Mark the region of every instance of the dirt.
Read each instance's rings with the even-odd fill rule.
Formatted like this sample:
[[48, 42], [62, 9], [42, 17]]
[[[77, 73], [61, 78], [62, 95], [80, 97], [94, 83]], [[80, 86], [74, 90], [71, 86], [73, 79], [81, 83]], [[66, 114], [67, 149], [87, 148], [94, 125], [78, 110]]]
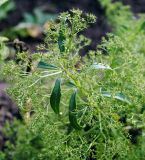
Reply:
[[136, 13], [145, 13], [145, 0], [122, 0], [123, 4], [128, 5], [130, 5], [133, 12]]

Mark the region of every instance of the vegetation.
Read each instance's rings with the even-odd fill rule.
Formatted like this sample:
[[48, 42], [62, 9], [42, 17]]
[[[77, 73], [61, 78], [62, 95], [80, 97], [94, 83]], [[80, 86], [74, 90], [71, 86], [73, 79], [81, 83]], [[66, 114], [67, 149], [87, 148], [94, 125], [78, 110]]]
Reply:
[[[73, 10], [60, 14], [59, 19], [56, 23], [53, 21], [48, 23], [44, 44], [38, 47], [39, 52], [30, 56], [27, 52], [18, 53], [17, 58], [21, 62], [17, 65], [14, 60], [5, 62], [5, 58], [1, 57], [0, 76], [12, 85], [7, 91], [16, 101], [23, 117], [23, 121], [15, 120], [13, 124], [7, 124], [3, 132], [10, 138], [6, 142], [4, 151], [1, 152], [0, 159], [20, 160], [27, 159], [33, 160], [50, 159], [71, 160], [88, 159], [111, 160], [115, 159], [122, 160], [143, 159], [145, 146], [144, 140], [145, 106], [145, 80], [144, 82], [145, 74], [145, 41], [144, 37], [145, 31], [145, 25], [144, 16], [140, 14], [140, 18], [135, 18], [128, 7], [123, 6], [121, 3], [111, 3], [110, 0], [99, 0], [103, 7], [105, 7], [108, 20], [113, 27], [113, 33], [107, 35], [107, 37], [102, 39], [102, 43], [97, 47], [96, 51], [89, 51], [86, 56], [80, 58], [79, 54], [84, 47], [90, 44], [90, 40], [81, 34], [84, 29], [88, 28], [90, 24], [95, 23], [96, 19], [94, 15], [90, 14], [85, 14], [78, 10]], [[4, 39], [0, 44], [0, 52], [2, 57], [4, 50]], [[26, 69], [30, 64], [31, 72], [27, 74]], [[31, 57], [32, 63], [28, 63]]]
[[1, 0], [0, 5], [0, 20], [2, 20], [6, 18], [9, 11], [13, 10], [15, 7], [15, 5], [13, 1], [3, 0]]

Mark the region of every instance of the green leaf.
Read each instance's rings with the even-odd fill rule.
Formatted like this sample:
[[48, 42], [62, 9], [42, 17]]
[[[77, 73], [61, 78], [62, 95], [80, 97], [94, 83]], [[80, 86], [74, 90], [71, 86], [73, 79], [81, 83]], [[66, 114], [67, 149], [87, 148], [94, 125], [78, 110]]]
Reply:
[[60, 52], [61, 53], [65, 52], [65, 47], [64, 43], [66, 39], [66, 38], [63, 31], [61, 30], [60, 29], [58, 40], [58, 44]]
[[2, 60], [4, 60], [8, 58], [9, 54], [9, 48], [5, 46], [1, 47], [3, 48], [0, 48], [0, 56]]
[[54, 70], [58, 69], [57, 66], [43, 62], [44, 61], [41, 61], [39, 62], [37, 67], [39, 68], [46, 69]]
[[0, 0], [0, 20], [2, 20], [6, 18], [7, 18], [8, 12], [14, 9], [15, 7], [15, 5], [13, 1], [11, 0], [12, 1], [6, 0]]
[[24, 13], [24, 16], [25, 22], [33, 24], [35, 24], [35, 18], [32, 14], [26, 13]]
[[0, 6], [7, 2], [9, 0], [1, 0], [0, 2]]
[[112, 97], [112, 94], [109, 92], [105, 91], [101, 91], [101, 94], [105, 97]]
[[66, 86], [71, 87], [75, 87], [76, 89], [76, 85], [71, 81], [66, 81], [65, 84]]
[[7, 37], [0, 36], [0, 43], [3, 42], [5, 42], [9, 40]]
[[123, 94], [122, 93], [118, 93], [113, 97], [116, 99], [126, 103], [130, 104], [130, 102], [127, 97]]
[[94, 69], [102, 69], [105, 70], [103, 69], [108, 70], [112, 70], [112, 68], [110, 66], [102, 64], [103, 63], [93, 63], [95, 64], [91, 65], [91, 68]]
[[72, 127], [77, 130], [81, 130], [83, 128], [78, 124], [77, 120], [76, 107], [76, 91], [74, 91], [74, 92], [71, 96], [69, 104], [69, 120]]
[[59, 114], [60, 101], [61, 97], [61, 86], [60, 88], [61, 83], [61, 79], [59, 78], [58, 78], [55, 83], [53, 90], [51, 94], [50, 100], [50, 104], [53, 110], [56, 114]]
[[115, 99], [119, 100], [126, 103], [131, 104], [131, 103], [125, 95], [121, 93], [117, 93], [113, 96], [111, 92], [105, 91], [101, 91], [101, 94], [105, 97], [109, 97], [110, 98], [111, 97]]
[[142, 30], [145, 30], [145, 21], [141, 24], [140, 31]]

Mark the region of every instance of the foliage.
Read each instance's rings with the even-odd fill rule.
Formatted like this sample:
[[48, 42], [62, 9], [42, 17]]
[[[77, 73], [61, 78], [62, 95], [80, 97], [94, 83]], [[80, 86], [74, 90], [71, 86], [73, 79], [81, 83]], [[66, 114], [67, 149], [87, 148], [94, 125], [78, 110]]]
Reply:
[[38, 37], [42, 34], [45, 27], [46, 26], [50, 23], [56, 20], [58, 16], [57, 14], [50, 14], [45, 13], [43, 9], [39, 8], [35, 8], [33, 12], [34, 13], [24, 13], [23, 19], [22, 22], [21, 22], [15, 26], [11, 28], [6, 29], [1, 33], [4, 35], [11, 38], [16, 38], [18, 36], [24, 37], [28, 37], [29, 36], [34, 38]]
[[14, 9], [15, 7], [15, 5], [13, 1], [11, 0], [12, 1], [8, 0], [1, 0], [0, 3], [0, 20], [2, 20], [6, 18], [9, 12], [10, 11]]
[[56, 14], [49, 14], [45, 13], [42, 9], [38, 8], [36, 8], [33, 12], [32, 14], [28, 13], [26, 13], [24, 14], [24, 18], [23, 22], [19, 23], [18, 25], [14, 27], [13, 31], [18, 35], [21, 35], [23, 37], [29, 36], [33, 37], [37, 37], [43, 32], [43, 28], [44, 24], [50, 22], [48, 21], [52, 21], [56, 20], [57, 16]]
[[9, 55], [9, 49], [8, 48], [4, 43], [8, 41], [8, 39], [9, 38], [5, 37], [0, 36], [0, 62], [2, 63]]
[[[0, 156], [4, 159], [31, 159], [35, 160], [48, 159], [65, 159], [69, 160], [90, 159], [110, 160], [115, 159], [140, 159], [144, 158], [144, 150], [145, 146], [144, 141], [144, 124], [145, 120], [144, 115], [144, 107], [145, 99], [144, 95], [145, 87], [145, 70], [144, 66], [145, 62], [145, 50], [143, 37], [144, 33], [143, 27], [144, 22], [143, 18], [137, 19], [132, 19], [131, 12], [119, 3], [112, 4], [109, 0], [101, 0], [102, 6], [106, 7], [106, 13], [110, 22], [114, 27], [114, 34], [108, 34], [107, 38], [103, 38], [101, 46], [100, 44], [96, 51], [90, 51], [87, 57], [80, 57], [79, 54], [82, 48], [90, 44], [90, 40], [85, 37], [81, 34], [84, 29], [88, 28], [90, 24], [95, 22], [95, 17], [91, 14], [84, 14], [79, 10], [73, 10], [61, 14], [57, 23], [51, 23], [47, 29], [46, 34], [45, 44], [39, 46], [39, 53], [32, 55], [32, 61], [37, 61], [37, 66], [28, 76], [24, 75], [23, 67], [28, 64], [17, 65], [12, 61], [4, 64], [0, 71], [1, 77], [5, 78], [11, 84], [11, 88], [8, 89], [8, 93], [13, 96], [21, 110], [23, 116], [24, 122], [15, 122], [11, 128], [8, 124], [3, 132], [13, 135], [15, 129], [17, 131], [15, 144], [7, 141], [5, 150]], [[18, 54], [26, 62], [28, 57], [23, 53]], [[122, 29], [122, 25], [128, 25], [128, 28]], [[109, 56], [103, 55], [104, 50]], [[136, 129], [137, 135], [132, 134]], [[45, 54], [40, 53], [45, 50]], [[114, 14], [117, 10], [118, 14]]]
[[0, 2], [0, 6], [7, 2], [9, 0], [3, 0]]

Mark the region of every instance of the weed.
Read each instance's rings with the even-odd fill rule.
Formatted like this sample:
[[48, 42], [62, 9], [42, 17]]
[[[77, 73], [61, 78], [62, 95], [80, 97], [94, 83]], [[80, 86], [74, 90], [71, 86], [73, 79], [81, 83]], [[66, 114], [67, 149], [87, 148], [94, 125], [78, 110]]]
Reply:
[[[39, 46], [39, 53], [32, 55], [32, 61], [37, 61], [37, 66], [33, 72], [26, 76], [23, 75], [23, 66], [17, 65], [12, 61], [5, 63], [0, 71], [1, 76], [8, 80], [12, 84], [8, 91], [9, 94], [13, 96], [20, 108], [24, 121], [23, 123], [17, 121], [13, 124], [17, 131], [15, 145], [7, 141], [5, 151], [0, 155], [9, 159], [65, 159], [69, 160], [90, 159], [110, 160], [115, 159], [142, 159], [144, 155], [144, 116], [143, 108], [145, 100], [144, 96], [145, 82], [144, 80], [145, 72], [144, 66], [145, 62], [144, 54], [145, 50], [142, 39], [144, 34], [143, 26], [144, 22], [142, 18], [136, 20], [132, 19], [132, 13], [118, 2], [113, 4], [106, 0], [100, 1], [106, 9], [106, 13], [110, 22], [114, 27], [114, 34], [108, 34], [107, 39], [103, 38], [102, 43], [96, 51], [89, 51], [89, 57], [80, 57], [79, 54], [82, 48], [90, 43], [90, 40], [80, 34], [80, 33], [96, 20], [95, 16], [91, 14], [84, 14], [79, 10], [74, 10], [60, 14], [58, 23], [51, 23], [46, 32], [45, 44]], [[8, 125], [5, 129], [9, 134], [14, 134]], [[105, 50], [109, 56], [105, 56], [101, 53]], [[25, 53], [20, 53], [20, 57], [25, 60], [26, 57], [21, 56]], [[128, 28], [121, 26], [128, 24]], [[42, 50], [47, 52], [44, 54], [41, 53]], [[121, 121], [123, 116], [126, 121]], [[117, 10], [119, 14], [114, 14]], [[135, 27], [131, 26], [135, 23]], [[131, 143], [136, 141], [136, 144]]]

